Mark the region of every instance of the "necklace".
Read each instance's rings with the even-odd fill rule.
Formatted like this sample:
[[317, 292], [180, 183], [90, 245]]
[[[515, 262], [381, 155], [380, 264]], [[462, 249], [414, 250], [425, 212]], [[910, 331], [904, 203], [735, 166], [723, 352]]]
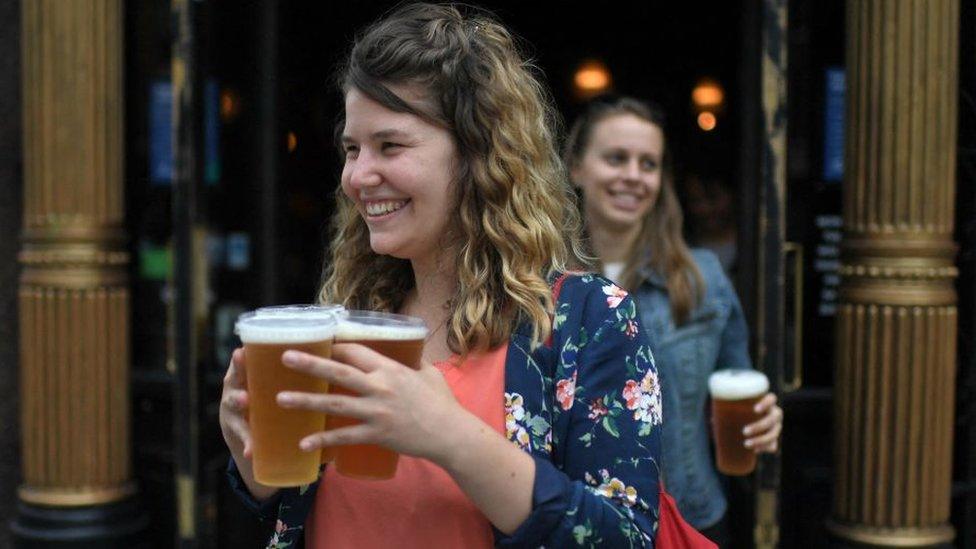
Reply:
[[[441, 329], [445, 327], [448, 319], [446, 318], [439, 323], [438, 323], [436, 327], [428, 333], [424, 340], [424, 349], [423, 353], [426, 360], [432, 363], [444, 362], [441, 360], [434, 360], [432, 354], [439, 354], [443, 351], [440, 349], [432, 349], [430, 344], [433, 340], [435, 336]], [[447, 350], [449, 356], [451, 355], [449, 348]]]
[[446, 318], [437, 325], [435, 329], [429, 332], [425, 338], [425, 344], [431, 341], [435, 334], [441, 330], [446, 324], [447, 320]]

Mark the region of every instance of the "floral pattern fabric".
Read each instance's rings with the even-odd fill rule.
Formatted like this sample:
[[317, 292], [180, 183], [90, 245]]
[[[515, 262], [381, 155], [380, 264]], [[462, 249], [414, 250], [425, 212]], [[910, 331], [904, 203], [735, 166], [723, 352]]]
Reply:
[[[532, 513], [512, 536], [495, 531], [496, 547], [653, 547], [657, 526], [658, 480], [662, 416], [661, 395], [656, 366], [631, 296], [603, 277], [584, 274], [565, 276], [556, 306], [552, 336], [546, 345], [530, 349], [527, 325], [511, 336], [506, 362], [505, 397], [505, 427], [508, 440], [534, 457], [536, 465]], [[260, 506], [251, 498], [232, 463], [229, 472], [232, 485], [250, 507], [279, 524], [268, 548], [298, 547], [302, 533], [302, 526], [314, 500], [317, 485], [281, 491], [275, 499]]]

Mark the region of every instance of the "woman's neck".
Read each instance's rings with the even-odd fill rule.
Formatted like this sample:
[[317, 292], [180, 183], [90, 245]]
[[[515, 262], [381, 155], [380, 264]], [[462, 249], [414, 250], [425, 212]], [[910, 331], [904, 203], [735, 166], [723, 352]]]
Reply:
[[447, 326], [452, 312], [449, 306], [450, 301], [454, 296], [457, 286], [456, 270], [451, 262], [443, 259], [448, 254], [443, 254], [442, 258], [429, 261], [411, 260], [414, 276], [415, 286], [407, 295], [400, 312], [405, 314], [422, 318], [426, 323], [429, 335], [424, 350], [424, 358], [431, 362], [445, 361], [452, 353], [447, 344]]
[[587, 227], [591, 244], [593, 251], [602, 263], [615, 263], [626, 262], [633, 243], [636, 239], [640, 231], [640, 225], [618, 229], [595, 223], [592, 219], [588, 219]]

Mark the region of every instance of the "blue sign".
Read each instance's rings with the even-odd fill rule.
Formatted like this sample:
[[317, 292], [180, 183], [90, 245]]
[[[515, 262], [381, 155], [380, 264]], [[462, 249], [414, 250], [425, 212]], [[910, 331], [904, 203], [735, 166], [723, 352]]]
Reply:
[[173, 177], [172, 120], [172, 87], [169, 81], [159, 81], [151, 83], [148, 114], [149, 118], [149, 171], [150, 181], [155, 185], [169, 185]]
[[839, 182], [843, 179], [844, 161], [845, 111], [845, 91], [846, 85], [844, 68], [833, 67], [826, 70], [825, 77], [824, 126], [823, 175], [825, 181]]
[[[173, 97], [172, 86], [169, 80], [160, 80], [150, 84], [148, 117], [149, 115], [149, 177], [152, 184], [166, 187], [171, 184], [174, 172], [174, 160], [172, 135]], [[204, 181], [208, 184], [214, 184], [220, 179], [219, 136], [219, 98], [218, 87], [215, 81], [211, 79], [206, 82], [203, 92], [203, 116], [204, 130], [203, 143], [205, 159], [204, 168]]]
[[248, 269], [250, 265], [250, 238], [247, 233], [239, 232], [228, 233], [225, 246], [226, 252], [226, 264], [229, 270], [239, 271], [243, 271]]

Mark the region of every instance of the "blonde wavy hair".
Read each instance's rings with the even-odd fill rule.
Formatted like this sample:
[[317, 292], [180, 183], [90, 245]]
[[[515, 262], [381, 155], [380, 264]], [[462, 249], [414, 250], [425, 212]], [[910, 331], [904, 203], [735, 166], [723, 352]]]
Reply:
[[[454, 189], [457, 209], [450, 229], [458, 282], [446, 328], [450, 350], [461, 355], [502, 345], [523, 321], [530, 325], [532, 345], [538, 345], [550, 333], [553, 308], [549, 279], [553, 273], [583, 266], [580, 217], [554, 142], [560, 120], [546, 90], [535, 75], [536, 69], [522, 54], [515, 38], [487, 12], [464, 6], [417, 3], [399, 7], [358, 35], [337, 80], [344, 91], [354, 88], [393, 111], [411, 113], [449, 130], [455, 141], [460, 162]], [[410, 261], [374, 253], [369, 244], [369, 230], [351, 200], [337, 189], [337, 211], [319, 300], [362, 309], [398, 311], [414, 282]], [[401, 84], [423, 89], [426, 96], [422, 104], [410, 103], [390, 89]]]
[[[686, 323], [704, 294], [705, 283], [683, 236], [683, 214], [675, 191], [669, 150], [666, 139], [663, 153], [661, 190], [654, 205], [641, 222], [640, 232], [629, 250], [619, 281], [624, 288], [634, 292], [643, 281], [641, 271], [648, 266], [664, 278], [674, 320], [679, 325]], [[630, 97], [604, 96], [590, 102], [571, 127], [564, 146], [564, 159], [567, 166], [574, 166], [581, 162], [589, 146], [594, 129], [602, 121], [613, 116], [629, 114], [650, 123], [664, 132], [665, 118], [663, 110], [653, 104]]]

